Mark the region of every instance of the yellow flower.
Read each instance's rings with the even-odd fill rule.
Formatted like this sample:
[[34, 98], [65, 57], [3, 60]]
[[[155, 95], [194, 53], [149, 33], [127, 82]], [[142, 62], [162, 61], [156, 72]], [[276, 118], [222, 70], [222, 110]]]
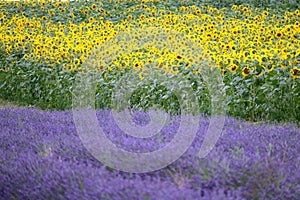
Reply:
[[294, 67], [294, 68], [290, 70], [290, 71], [292, 78], [299, 78], [300, 68]]
[[276, 38], [280, 38], [284, 35], [282, 33], [278, 31], [279, 32], [276, 32], [275, 36]]
[[140, 20], [143, 21], [144, 21], [146, 17], [143, 13], [140, 17]]
[[139, 76], [140, 80], [143, 80], [144, 78], [143, 74], [141, 73], [139, 73]]
[[92, 4], [91, 8], [92, 10], [96, 10], [97, 8], [98, 7], [94, 4]]
[[259, 20], [261, 17], [258, 15], [256, 15], [255, 18], [255, 20]]
[[250, 72], [249, 66], [247, 66], [243, 68], [242, 71], [242, 75], [246, 77], [247, 76], [251, 73]]
[[231, 64], [230, 66], [230, 70], [232, 73], [236, 72], [239, 67], [235, 64]]
[[233, 5], [232, 8], [233, 10], [237, 10], [238, 8], [238, 6], [237, 5]]
[[133, 64], [133, 68], [134, 67], [136, 71], [140, 71], [140, 70], [142, 67], [142, 63], [140, 62], [136, 62]]
[[274, 69], [275, 68], [274, 65], [272, 65], [268, 67], [268, 73], [272, 72]]
[[92, 17], [90, 17], [89, 20], [89, 22], [93, 22], [95, 19]]
[[269, 12], [268, 14], [268, 11], [265, 11], [261, 14], [264, 16], [268, 16]]
[[232, 32], [233, 35], [237, 35], [239, 33], [237, 29], [233, 29]]
[[130, 21], [131, 19], [132, 21], [133, 17], [132, 15], [128, 15], [127, 17]]
[[8, 72], [8, 69], [5, 67], [3, 67], [3, 71], [6, 72]]
[[248, 7], [244, 7], [243, 10], [243, 11], [247, 13], [248, 11]]
[[63, 5], [62, 2], [56, 2], [55, 5], [57, 7], [59, 7]]

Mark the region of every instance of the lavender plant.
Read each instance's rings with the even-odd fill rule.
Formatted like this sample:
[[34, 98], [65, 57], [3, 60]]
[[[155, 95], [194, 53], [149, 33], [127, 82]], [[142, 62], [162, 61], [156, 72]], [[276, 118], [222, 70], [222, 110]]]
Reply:
[[[190, 147], [180, 159], [163, 169], [147, 173], [128, 173], [115, 170], [104, 165], [93, 157], [82, 144], [75, 128], [70, 111], [43, 111], [31, 108], [5, 108], [0, 110], [0, 195], [2, 199], [297, 199], [300, 195], [300, 189], [299, 185], [300, 177], [299, 171], [300, 167], [299, 147], [300, 131], [295, 124], [281, 126], [268, 123], [257, 125], [227, 117], [224, 132], [214, 148], [206, 158], [200, 159], [197, 154], [200, 148], [209, 124], [209, 118], [203, 115], [199, 115], [200, 122], [198, 127], [197, 136]], [[149, 152], [166, 145], [175, 136], [181, 117], [172, 116], [159, 134], [149, 138], [136, 138], [125, 134], [118, 128], [109, 110], [97, 110], [97, 118], [106, 135], [115, 145], [128, 151], [137, 152]], [[137, 112], [132, 115], [133, 123], [143, 126], [149, 121], [147, 113]]]

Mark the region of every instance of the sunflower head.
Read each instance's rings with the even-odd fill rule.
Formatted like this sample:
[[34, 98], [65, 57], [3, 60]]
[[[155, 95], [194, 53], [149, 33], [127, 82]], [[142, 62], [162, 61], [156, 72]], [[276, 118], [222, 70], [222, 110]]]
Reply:
[[97, 7], [94, 3], [91, 7], [92, 10], [96, 10], [97, 8]]
[[295, 68], [291, 69], [290, 73], [291, 73], [292, 78], [299, 78], [300, 74], [300, 68], [294, 67]]
[[3, 72], [8, 72], [8, 69], [5, 67], [2, 68]]
[[95, 19], [92, 17], [90, 17], [89, 20], [89, 22], [93, 22]]
[[234, 73], [235, 72], [237, 71], [238, 67], [236, 64], [232, 64], [231, 66], [230, 64], [230, 72]]
[[278, 32], [275, 34], [276, 38], [281, 38], [283, 34], [280, 32]]
[[244, 77], [249, 76], [250, 72], [249, 66], [247, 66], [242, 69], [242, 74]]

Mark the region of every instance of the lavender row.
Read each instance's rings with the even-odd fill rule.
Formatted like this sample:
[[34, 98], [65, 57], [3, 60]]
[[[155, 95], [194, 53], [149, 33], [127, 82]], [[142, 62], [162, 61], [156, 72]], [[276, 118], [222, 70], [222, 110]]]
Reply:
[[[205, 159], [199, 159], [198, 154], [210, 121], [207, 116], [199, 116], [200, 121], [196, 137], [189, 149], [176, 161], [167, 167], [153, 172], [139, 174], [122, 172], [105, 166], [91, 155], [83, 145], [75, 127], [71, 111], [42, 111], [37, 109], [23, 108], [6, 108], [0, 110], [0, 197], [4, 199], [297, 199], [300, 195], [300, 147], [299, 143], [300, 131], [295, 125], [289, 125], [281, 126], [267, 123], [256, 125], [227, 117], [222, 134], [215, 147]], [[98, 110], [97, 115], [100, 125], [109, 139], [120, 148], [130, 151], [141, 152], [150, 152], [163, 147], [172, 140], [178, 129], [181, 117], [170, 117], [169, 122], [162, 128], [160, 136], [155, 136], [145, 139], [140, 139], [127, 135], [118, 127], [109, 110]], [[137, 112], [132, 119], [137, 124], [144, 126], [149, 120], [148, 114]]]

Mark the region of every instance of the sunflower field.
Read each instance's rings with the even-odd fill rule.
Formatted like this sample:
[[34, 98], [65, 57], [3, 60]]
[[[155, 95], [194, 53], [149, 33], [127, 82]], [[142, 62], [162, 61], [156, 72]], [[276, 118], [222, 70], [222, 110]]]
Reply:
[[[185, 39], [197, 44], [202, 50], [198, 58], [193, 58], [189, 51], [179, 53], [169, 49], [147, 47], [130, 52], [128, 48], [121, 49], [120, 55], [110, 62], [93, 68], [97, 72], [101, 72], [104, 78], [99, 79], [99, 88], [97, 92], [96, 108], [111, 108], [111, 91], [114, 86], [114, 80], [118, 79], [124, 71], [134, 70], [141, 79], [146, 76], [142, 69], [148, 64], [153, 68], [158, 68], [166, 75], [175, 75], [182, 74], [194, 83], [194, 89], [199, 101], [200, 112], [209, 114], [210, 106], [210, 96], [201, 77], [199, 65], [195, 65], [195, 60], [208, 60], [215, 69], [222, 75], [226, 94], [225, 102], [228, 107], [227, 114], [253, 121], [266, 120], [289, 121], [299, 121], [299, 73], [300, 51], [299, 44], [300, 12], [297, 6], [291, 5], [285, 9], [275, 9], [271, 7], [255, 7], [250, 4], [234, 5], [225, 8], [226, 2], [219, 2], [218, 7], [212, 6], [208, 3], [162, 1], [121, 1], [117, 3], [113, 1], [61, 2], [37, 1], [23, 2], [2, 2], [0, 14], [1, 81], [0, 92], [1, 98], [38, 106], [45, 109], [70, 109], [74, 79], [77, 73], [82, 71], [85, 62], [93, 51], [107, 41], [113, 41], [118, 34], [123, 32], [150, 27], [157, 29], [170, 29], [183, 34]], [[133, 94], [130, 102], [137, 107], [146, 109], [154, 103], [158, 104], [167, 111], [178, 111], [178, 102], [168, 106], [175, 100], [162, 89], [161, 94], [156, 93], [154, 88], [149, 89], [147, 96], [141, 86]], [[111, 42], [110, 49], [118, 48], [118, 43]], [[153, 96], [168, 96], [164, 99], [150, 98]]]
[[[0, 198], [9, 199], [201, 199], [296, 199], [300, 197], [299, 178], [300, 160], [299, 154], [300, 92], [300, 9], [298, 1], [248, 0], [179, 0], [99, 0], [79, 1], [26, 0], [22, 1], [0, 1], [0, 101], [14, 102], [21, 106], [32, 106], [36, 108], [0, 108]], [[197, 131], [197, 138], [180, 159], [163, 169], [144, 174], [138, 174], [122, 172], [103, 165], [95, 160], [83, 146], [72, 120], [70, 110], [76, 107], [76, 98], [81, 98], [80, 106], [93, 106], [106, 134], [112, 141], [133, 151], [139, 148], [152, 152], [154, 147], [163, 147], [172, 139], [181, 122], [175, 117], [186, 111], [197, 115], [202, 120]], [[123, 132], [115, 123], [109, 110], [123, 109], [124, 105], [134, 110], [137, 125], [142, 126], [150, 121], [144, 113], [154, 107], [167, 112], [171, 118], [158, 137], [139, 140], [134, 137], [122, 136]], [[226, 115], [226, 120], [220, 141], [204, 161], [195, 157], [204, 139], [205, 130], [209, 127], [208, 118], [213, 115]], [[88, 92], [89, 86], [77, 78], [92, 76], [94, 85]], [[186, 97], [178, 100], [178, 94]], [[186, 94], [186, 87], [190, 88]]]

